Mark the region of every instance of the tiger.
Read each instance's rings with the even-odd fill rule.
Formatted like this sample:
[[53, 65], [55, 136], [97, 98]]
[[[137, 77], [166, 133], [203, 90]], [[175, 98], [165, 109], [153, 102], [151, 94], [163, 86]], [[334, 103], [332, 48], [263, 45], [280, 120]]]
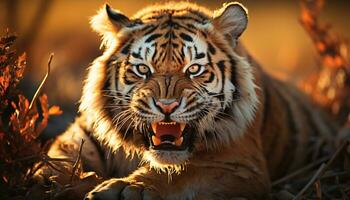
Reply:
[[[101, 36], [101, 46], [104, 50], [103, 54], [94, 60], [88, 70], [87, 78], [84, 84], [78, 115], [74, 123], [61, 135], [56, 138], [48, 153], [49, 157], [63, 157], [72, 158], [77, 157], [81, 140], [85, 141], [81, 154], [82, 168], [87, 172], [93, 171], [104, 180], [83, 192], [79, 198], [89, 200], [131, 200], [142, 199], [187, 200], [270, 199], [271, 182], [300, 167], [312, 157], [316, 157], [332, 148], [329, 144], [337, 128], [317, 106], [292, 84], [281, 81], [267, 74], [239, 40], [248, 25], [248, 11], [241, 3], [231, 2], [214, 11], [190, 2], [161, 2], [144, 8], [131, 18], [105, 4], [91, 20], [92, 29]], [[55, 175], [63, 182], [68, 180], [67, 175], [47, 166], [40, 171], [40, 176]], [[314, 145], [325, 146], [316, 155], [310, 151]], [[72, 169], [73, 165], [68, 163], [66, 167]], [[318, 138], [323, 138], [321, 142], [316, 142]]]

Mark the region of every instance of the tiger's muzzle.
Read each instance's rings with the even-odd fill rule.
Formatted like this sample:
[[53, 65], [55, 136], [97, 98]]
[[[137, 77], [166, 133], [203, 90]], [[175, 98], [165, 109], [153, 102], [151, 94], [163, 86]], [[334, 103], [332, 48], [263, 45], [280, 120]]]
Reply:
[[[178, 107], [180, 103], [175, 99], [164, 99], [156, 100], [153, 98], [154, 103], [160, 112], [164, 113], [164, 117], [163, 121], [151, 123], [151, 128], [149, 136], [151, 146], [150, 147], [155, 150], [185, 150], [188, 148], [190, 139], [189, 134], [183, 134], [186, 127], [186, 123], [181, 123], [171, 120], [171, 115]], [[180, 102], [183, 100], [180, 98]]]

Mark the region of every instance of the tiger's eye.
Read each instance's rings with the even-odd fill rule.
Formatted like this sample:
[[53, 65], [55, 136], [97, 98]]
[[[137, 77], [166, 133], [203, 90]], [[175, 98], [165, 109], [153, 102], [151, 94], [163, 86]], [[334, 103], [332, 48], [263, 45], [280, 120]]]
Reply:
[[193, 65], [188, 68], [188, 72], [191, 74], [195, 74], [199, 72], [200, 68], [200, 66], [198, 65]]
[[150, 70], [149, 67], [145, 66], [147, 65], [140, 64], [142, 65], [137, 65], [137, 67], [136, 67], [139, 73], [142, 74], [148, 74]]

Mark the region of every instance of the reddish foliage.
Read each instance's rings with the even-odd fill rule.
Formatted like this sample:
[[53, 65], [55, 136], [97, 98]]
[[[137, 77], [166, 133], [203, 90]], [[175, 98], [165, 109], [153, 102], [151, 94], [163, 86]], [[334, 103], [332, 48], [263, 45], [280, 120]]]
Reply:
[[319, 104], [331, 113], [340, 124], [350, 123], [350, 100], [350, 61], [348, 57], [349, 51], [346, 41], [332, 34], [330, 30], [330, 25], [321, 23], [319, 20], [319, 16], [324, 4], [324, 0], [301, 0], [302, 11], [301, 18], [301, 23], [311, 38], [319, 57], [320, 66], [319, 71], [314, 74], [308, 79], [302, 83], [302, 88]]
[[29, 181], [31, 176], [34, 172], [32, 169], [33, 164], [41, 159], [41, 155], [46, 153], [47, 147], [38, 138], [47, 125], [48, 119], [51, 115], [58, 115], [62, 113], [58, 106], [49, 107], [47, 96], [44, 94], [38, 98], [38, 106], [35, 102], [31, 108], [28, 100], [17, 87], [23, 76], [26, 63], [25, 53], [17, 58], [11, 47], [17, 37], [8, 34], [4, 37], [0, 38], [0, 98], [1, 102], [0, 107], [0, 178], [1, 190], [5, 191], [10, 195], [10, 193], [17, 193]]
[[[324, 0], [301, 0], [302, 13], [301, 14], [301, 23], [312, 40], [318, 54], [319, 70], [313, 74], [301, 84], [302, 89], [308, 93], [316, 103], [320, 105], [333, 116], [340, 127], [345, 126], [339, 132], [334, 134], [334, 141], [338, 147], [335, 152], [331, 152], [323, 158], [313, 161], [301, 168], [272, 183], [273, 187], [273, 196], [277, 199], [349, 199], [350, 195], [350, 166], [350, 128], [350, 100], [350, 61], [348, 57], [348, 47], [344, 40], [331, 34], [329, 25], [322, 24], [319, 20], [319, 15], [322, 10], [324, 4]], [[313, 150], [317, 152], [318, 148]]]

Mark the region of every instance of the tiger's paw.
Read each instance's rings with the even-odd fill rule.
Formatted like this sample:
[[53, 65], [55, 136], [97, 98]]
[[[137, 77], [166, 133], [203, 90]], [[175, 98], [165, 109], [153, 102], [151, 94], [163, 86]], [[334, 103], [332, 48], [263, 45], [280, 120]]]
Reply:
[[153, 190], [146, 188], [140, 184], [132, 183], [126, 181], [121, 179], [111, 179], [106, 181], [105, 181], [88, 193], [86, 195], [84, 200], [161, 200], [160, 196]]

